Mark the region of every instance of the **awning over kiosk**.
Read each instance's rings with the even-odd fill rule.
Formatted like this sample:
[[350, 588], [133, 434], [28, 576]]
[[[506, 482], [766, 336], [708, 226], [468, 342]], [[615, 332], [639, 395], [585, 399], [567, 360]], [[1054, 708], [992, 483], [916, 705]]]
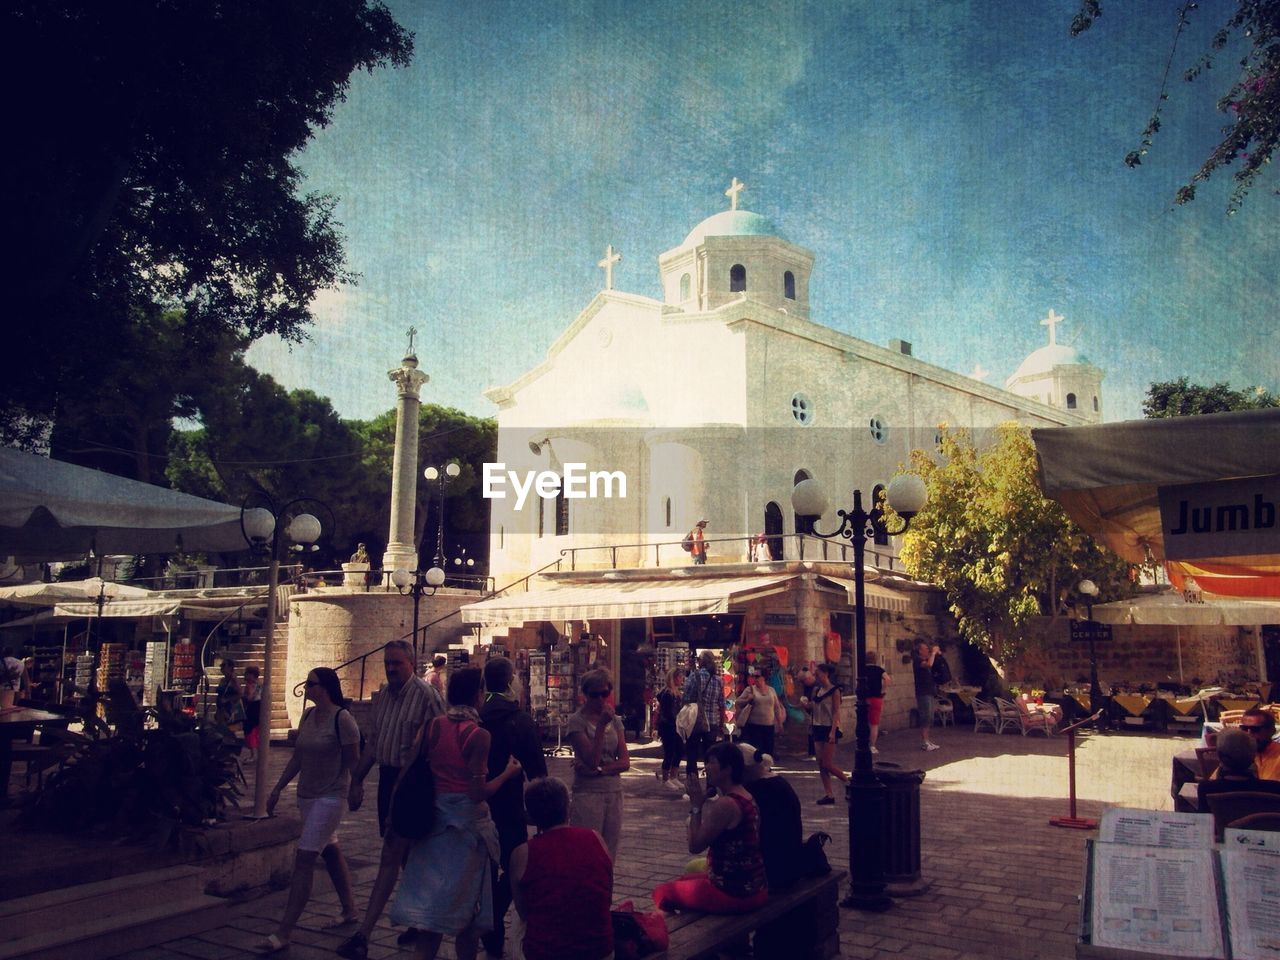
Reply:
[[786, 589], [797, 574], [771, 576], [739, 577], [697, 577], [675, 579], [555, 584], [539, 590], [513, 594], [463, 606], [461, 612], [463, 622], [495, 626], [516, 625], [528, 622], [568, 620], [614, 620], [660, 616], [688, 616], [727, 613], [731, 604], [759, 598]]
[[[895, 591], [872, 583], [864, 583], [864, 597], [867, 608], [902, 613], [924, 613], [923, 594], [915, 594]], [[844, 588], [847, 592], [848, 601], [851, 606], [856, 606], [855, 592], [856, 588], [855, 581], [851, 579], [834, 577], [824, 575], [822, 579]]]

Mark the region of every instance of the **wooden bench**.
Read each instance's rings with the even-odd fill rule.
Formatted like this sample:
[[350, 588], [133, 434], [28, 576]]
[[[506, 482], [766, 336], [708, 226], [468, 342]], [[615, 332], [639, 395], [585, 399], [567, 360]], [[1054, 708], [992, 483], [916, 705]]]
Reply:
[[749, 914], [724, 916], [682, 911], [667, 917], [670, 942], [667, 950], [651, 956], [652, 960], [710, 960], [750, 934], [755, 934], [754, 955], [759, 960], [772, 957], [785, 957], [789, 960], [826, 960], [839, 955], [839, 934], [838, 885], [845, 871], [834, 870], [826, 876], [801, 881], [785, 891], [771, 895], [763, 906]]

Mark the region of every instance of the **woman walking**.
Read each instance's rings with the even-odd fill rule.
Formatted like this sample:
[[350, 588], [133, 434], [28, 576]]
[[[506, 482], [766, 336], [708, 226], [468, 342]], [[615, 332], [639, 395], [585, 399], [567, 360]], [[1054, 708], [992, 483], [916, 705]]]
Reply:
[[574, 752], [572, 796], [570, 821], [572, 825], [593, 828], [602, 835], [612, 860], [616, 862], [622, 822], [623, 802], [621, 774], [631, 767], [622, 723], [605, 701], [614, 689], [609, 671], [597, 668], [589, 671], [583, 676], [580, 687], [584, 700], [582, 707], [569, 717], [566, 727], [567, 738]]
[[245, 680], [242, 693], [245, 712], [244, 728], [245, 736], [245, 745], [249, 752], [247, 763], [254, 760], [260, 741], [261, 689], [259, 667], [250, 666], [245, 669]]
[[336, 831], [345, 808], [351, 770], [357, 762], [360, 735], [358, 725], [347, 708], [337, 673], [328, 667], [316, 667], [306, 677], [305, 696], [314, 704], [303, 713], [293, 753], [268, 797], [266, 807], [269, 814], [274, 811], [284, 787], [298, 776], [297, 799], [302, 825], [285, 913], [276, 930], [253, 948], [256, 953], [266, 955], [287, 949], [294, 927], [311, 896], [316, 857], [322, 858], [339, 898], [342, 912], [335, 925], [356, 921], [358, 917], [347, 864], [338, 845]]
[[866, 681], [870, 753], [878, 754], [877, 743], [884, 700], [891, 677], [878, 663], [878, 653], [869, 649], [866, 653]]
[[480, 934], [493, 928], [493, 913], [490, 862], [499, 858], [498, 834], [485, 801], [512, 777], [521, 775], [521, 765], [513, 756], [499, 776], [486, 781], [491, 735], [479, 725], [479, 711], [483, 698], [482, 670], [473, 666], [452, 671], [447, 681], [447, 714], [431, 719], [418, 748], [427, 750], [436, 788], [436, 818], [431, 832], [411, 849], [390, 915], [393, 924], [407, 926], [418, 960], [434, 960], [445, 934], [453, 936], [458, 960], [475, 960]]
[[220, 666], [222, 677], [216, 689], [216, 702], [215, 721], [231, 730], [238, 737], [243, 732], [245, 716], [244, 702], [241, 688], [236, 676], [236, 661], [231, 657], [223, 657]]
[[808, 708], [812, 713], [812, 731], [822, 784], [825, 795], [816, 802], [820, 805], [831, 805], [835, 803], [832, 785], [833, 777], [844, 783], [848, 783], [848, 776], [834, 764], [834, 750], [840, 735], [839, 724], [841, 705], [841, 691], [833, 682], [834, 668], [826, 662], [817, 664], [816, 684]]
[[785, 712], [779, 697], [766, 681], [766, 677], [755, 666], [748, 669], [748, 684], [735, 702], [735, 720], [740, 717], [746, 718], [737, 721], [737, 728], [743, 741], [770, 755], [774, 753], [776, 733], [781, 730], [785, 717]]
[[683, 701], [684, 669], [675, 666], [666, 673], [666, 686], [658, 695], [658, 731], [663, 750], [663, 762], [657, 777], [664, 783], [673, 783], [680, 787], [679, 769], [684, 753], [684, 743], [677, 730], [676, 719]]

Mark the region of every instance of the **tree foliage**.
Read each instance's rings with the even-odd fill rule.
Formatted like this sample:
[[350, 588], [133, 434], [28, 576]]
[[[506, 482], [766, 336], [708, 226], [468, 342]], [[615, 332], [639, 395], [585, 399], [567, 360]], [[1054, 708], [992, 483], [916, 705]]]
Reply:
[[924, 478], [930, 498], [905, 535], [901, 555], [908, 572], [941, 587], [963, 636], [998, 663], [1011, 661], [1030, 643], [1026, 629], [1032, 617], [1061, 613], [1080, 579], [1089, 578], [1098, 584], [1105, 599], [1119, 594], [1129, 575], [1129, 566], [1086, 535], [1057, 503], [1043, 496], [1038, 482], [1036, 457], [1028, 430], [1010, 422], [996, 429], [991, 445], [979, 450], [968, 431], [943, 428], [939, 452], [912, 451], [911, 469]]
[[1143, 404], [1143, 414], [1148, 418], [1166, 418], [1242, 410], [1280, 407], [1280, 397], [1261, 387], [1249, 387], [1242, 390], [1233, 390], [1226, 382], [1219, 382], [1207, 387], [1191, 382], [1184, 376], [1172, 381], [1150, 383]]
[[348, 279], [331, 197], [299, 194], [300, 176], [293, 160], [317, 128], [327, 125], [355, 70], [408, 63], [413, 41], [377, 0], [227, 0], [214, 4], [143, 0], [126, 4], [73, 0], [18, 0], [8, 6], [4, 21], [13, 83], [8, 220], [11, 236], [9, 311], [21, 321], [9, 326], [0, 390], [0, 407], [47, 414], [58, 410], [65, 395], [94, 382], [100, 358], [123, 348], [137, 312], [178, 307], [192, 336], [229, 334], [250, 340], [270, 334], [299, 341], [310, 321], [309, 305], [317, 291]]
[[[1280, 0], [1233, 0], [1231, 13], [1212, 38], [1209, 49], [1182, 76], [1189, 83], [1211, 73], [1217, 58], [1240, 48], [1244, 53], [1230, 68], [1234, 78], [1216, 105], [1229, 119], [1222, 129], [1222, 138], [1191, 178], [1176, 191], [1174, 201], [1181, 205], [1194, 199], [1197, 185], [1221, 168], [1239, 164], [1233, 176], [1235, 184], [1228, 203], [1228, 213], [1236, 212], [1258, 175], [1269, 165], [1280, 138]], [[1142, 132], [1140, 146], [1125, 157], [1125, 163], [1131, 167], [1139, 166], [1161, 128], [1163, 108], [1169, 97], [1169, 78], [1179, 40], [1200, 5], [1194, 0], [1185, 0], [1177, 7], [1174, 40], [1153, 112]], [[1101, 0], [1083, 0], [1070, 28], [1073, 37], [1089, 29], [1102, 14]]]

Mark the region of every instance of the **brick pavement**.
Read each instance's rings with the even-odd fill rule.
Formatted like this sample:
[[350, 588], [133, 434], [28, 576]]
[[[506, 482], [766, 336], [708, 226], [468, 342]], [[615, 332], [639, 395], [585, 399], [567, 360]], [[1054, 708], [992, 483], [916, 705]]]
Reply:
[[[1072, 959], [1086, 832], [1050, 827], [1049, 818], [1067, 813], [1065, 739], [982, 733], [949, 728], [936, 735], [944, 749], [925, 755], [913, 730], [881, 737], [881, 758], [928, 771], [921, 793], [923, 873], [931, 888], [918, 897], [897, 899], [894, 909], [880, 915], [841, 910], [842, 956], [853, 958], [901, 957], [925, 960], [1059, 960]], [[636, 749], [632, 772], [625, 778], [626, 817], [615, 883], [615, 900], [631, 898], [644, 905], [654, 884], [676, 874], [688, 856], [684, 846], [685, 800], [656, 781], [657, 750]], [[1096, 817], [1106, 804], [1169, 809], [1170, 756], [1188, 743], [1177, 738], [1119, 733], [1081, 738], [1078, 758], [1079, 814]], [[115, 960], [220, 960], [252, 956], [247, 947], [273, 927], [284, 906], [284, 891], [274, 891], [237, 905], [228, 924], [205, 933], [121, 955]], [[834, 837], [828, 853], [834, 866], [847, 867], [847, 827], [843, 807], [815, 807], [822, 790], [812, 762], [801, 753], [784, 752], [778, 769], [794, 784], [805, 806], [805, 832], [822, 829]], [[331, 960], [346, 931], [323, 931], [323, 922], [337, 914], [337, 899], [323, 871], [318, 869], [314, 897], [297, 930], [291, 960]], [[343, 824], [341, 839], [352, 868], [358, 901], [363, 907], [377, 869], [378, 843], [370, 804]], [[403, 956], [384, 917], [369, 951], [372, 958]], [[551, 771], [567, 779], [568, 761], [555, 758]], [[851, 746], [841, 745], [838, 756], [847, 768], [851, 762]], [[273, 752], [273, 764], [283, 764], [287, 750]], [[440, 956], [454, 957], [448, 941]]]

